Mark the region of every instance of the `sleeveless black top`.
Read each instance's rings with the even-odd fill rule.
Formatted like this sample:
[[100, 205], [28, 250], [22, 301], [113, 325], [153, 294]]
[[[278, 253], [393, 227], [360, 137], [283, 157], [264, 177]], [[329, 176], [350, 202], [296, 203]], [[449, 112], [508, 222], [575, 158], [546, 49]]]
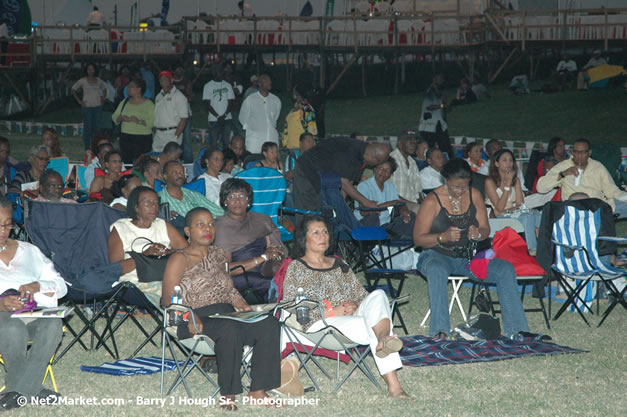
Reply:
[[472, 199], [472, 187], [469, 191], [470, 203], [468, 209], [465, 213], [457, 214], [450, 214], [447, 209], [443, 206], [436, 192], [433, 192], [440, 206], [440, 210], [433, 222], [429, 233], [442, 233], [454, 226], [462, 230], [460, 239], [455, 242], [447, 242], [443, 244], [439, 244], [432, 249], [442, 254], [453, 257], [461, 257], [461, 251], [465, 251], [468, 247], [470, 242], [467, 236], [467, 231], [471, 225], [478, 227], [478, 222], [476, 216], [477, 212]]

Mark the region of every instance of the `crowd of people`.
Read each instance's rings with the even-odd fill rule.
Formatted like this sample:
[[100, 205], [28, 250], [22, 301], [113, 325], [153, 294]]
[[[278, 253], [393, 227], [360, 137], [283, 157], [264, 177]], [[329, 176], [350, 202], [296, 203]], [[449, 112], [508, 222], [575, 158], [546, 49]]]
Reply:
[[[1, 409], [18, 408], [17, 395], [52, 395], [40, 386], [45, 365], [61, 340], [61, 326], [57, 320], [37, 320], [26, 325], [9, 315], [33, 298], [53, 305], [67, 293], [63, 279], [35, 246], [11, 238], [14, 205], [26, 197], [46, 202], [77, 203], [77, 196], [67, 192], [71, 181], [87, 190], [86, 197], [126, 212], [127, 216], [111, 224], [108, 242], [108, 262], [122, 265], [120, 280], [131, 282], [155, 304], [167, 307], [176, 286], [181, 286], [183, 303], [191, 307], [199, 320], [179, 328], [179, 338], [201, 333], [215, 339], [218, 381], [226, 410], [236, 410], [235, 395], [242, 393], [239, 370], [243, 345], [254, 345], [249, 397], [267, 399], [267, 391], [281, 386], [281, 327], [273, 316], [253, 324], [209, 318], [212, 314], [251, 310], [250, 304], [267, 302], [275, 263], [290, 255], [294, 260], [285, 271], [283, 297], [290, 300], [303, 291], [306, 298], [325, 303], [320, 313], [314, 312], [303, 330], [314, 331], [331, 324], [373, 350], [376, 364], [392, 398], [412, 400], [398, 381], [402, 343], [393, 332], [389, 301], [381, 289], [368, 294], [345, 260], [334, 255], [333, 230], [327, 219], [316, 215], [298, 215], [291, 252], [281, 240], [281, 232], [269, 216], [251, 211], [254, 195], [251, 185], [234, 175], [245, 168], [263, 167], [279, 171], [288, 182], [287, 200], [303, 211], [322, 209], [321, 173], [334, 173], [343, 197], [353, 205], [353, 214], [360, 225], [384, 227], [390, 235], [410, 239], [422, 252], [415, 268], [427, 278], [431, 313], [430, 336], [441, 339], [450, 337], [447, 282], [450, 274], [468, 275], [469, 247], [490, 237], [489, 218], [516, 215], [523, 225], [530, 255], [535, 253], [541, 206], [527, 207], [530, 194], [558, 194], [558, 199], [597, 198], [610, 205], [617, 218], [627, 217], [627, 193], [617, 188], [606, 168], [592, 157], [591, 144], [585, 139], [576, 139], [568, 156], [563, 138], [551, 139], [547, 154], [538, 165], [532, 190], [527, 190], [513, 151], [497, 141], [467, 144], [464, 158], [457, 158], [448, 138], [446, 111], [449, 107], [441, 93], [443, 77], [435, 76], [422, 106], [419, 133], [407, 128], [401, 131], [394, 151], [387, 144], [355, 138], [319, 138], [318, 143], [315, 110], [299, 87], [293, 90], [295, 106], [288, 112], [282, 144], [286, 158], [282, 161], [277, 122], [282, 102], [270, 92], [273, 84], [267, 73], [257, 77], [252, 91], [245, 91], [228, 64], [217, 67], [214, 78], [204, 86], [202, 99], [207, 105], [210, 142], [198, 158], [198, 178], [205, 180], [201, 192], [185, 188], [188, 177], [181, 160], [191, 150], [189, 87], [180, 68], [158, 73], [159, 92], [141, 70], [123, 71], [115, 82], [116, 108], [111, 117], [120, 128], [119, 145], [93, 128], [107, 94], [94, 63], [71, 90], [83, 111], [86, 178], [66, 177], [47, 167], [49, 159], [64, 155], [53, 129], [44, 130], [40, 144], [32, 147], [28, 160], [21, 163], [10, 156], [10, 141], [0, 136], [0, 291], [14, 289], [18, 293], [0, 297], [0, 333], [17, 335], [0, 339], [0, 353], [7, 365], [6, 392], [0, 399]], [[504, 335], [511, 338], [532, 337], [517, 290], [515, 267], [506, 260], [492, 259], [484, 282], [495, 283], [502, 309]], [[138, 252], [154, 256], [170, 255], [162, 281], [143, 282], [132, 254], [138, 237], [151, 241]], [[455, 100], [472, 103], [473, 90], [465, 79]], [[35, 334], [30, 355], [24, 356], [27, 334]], [[160, 203], [168, 202], [170, 211], [164, 219], [159, 216]], [[372, 168], [372, 175], [365, 175], [365, 168]]]

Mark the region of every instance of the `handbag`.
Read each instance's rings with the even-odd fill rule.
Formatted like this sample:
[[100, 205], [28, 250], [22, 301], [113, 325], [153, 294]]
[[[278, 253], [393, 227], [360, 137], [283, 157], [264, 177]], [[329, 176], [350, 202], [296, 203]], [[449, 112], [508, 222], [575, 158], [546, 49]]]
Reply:
[[[147, 282], [162, 281], [166, 266], [170, 255], [156, 256], [147, 255], [143, 254], [144, 250], [149, 246], [154, 244], [154, 242], [147, 238], [143, 237], [138, 237], [131, 244], [131, 251], [127, 252], [136, 263], [136, 270], [139, 282]], [[142, 248], [141, 252], [135, 252], [132, 248], [138, 239], [143, 239], [148, 242]]]
[[[115, 123], [113, 124], [112, 133], [112, 138], [115, 139], [120, 137], [121, 135], [121, 130], [122, 122], [118, 123], [120, 124]], [[123, 102], [122, 107], [120, 111], [120, 115], [122, 115], [124, 109], [128, 101], [127, 97]]]
[[276, 259], [271, 259], [264, 261], [261, 267], [260, 271], [261, 275], [265, 278], [274, 278], [274, 277], [283, 263], [283, 257]]

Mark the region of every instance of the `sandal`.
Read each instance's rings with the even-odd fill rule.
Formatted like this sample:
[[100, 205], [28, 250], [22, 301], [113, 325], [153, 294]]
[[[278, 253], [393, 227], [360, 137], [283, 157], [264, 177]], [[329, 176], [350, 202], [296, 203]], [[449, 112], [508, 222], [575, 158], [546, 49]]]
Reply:
[[234, 399], [232, 399], [224, 397], [220, 397], [219, 402], [219, 408], [224, 411], [237, 411], [238, 409], [236, 402]]
[[384, 358], [393, 353], [398, 353], [403, 347], [403, 343], [399, 338], [395, 337], [389, 337], [383, 341], [383, 347], [376, 352], [376, 356], [380, 358]]

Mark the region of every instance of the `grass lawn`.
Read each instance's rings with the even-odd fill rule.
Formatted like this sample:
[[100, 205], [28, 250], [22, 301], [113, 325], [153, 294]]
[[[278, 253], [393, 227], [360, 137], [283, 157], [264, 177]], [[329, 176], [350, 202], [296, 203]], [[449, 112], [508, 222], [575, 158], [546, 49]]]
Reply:
[[[612, 88], [607, 90], [573, 91], [551, 94], [534, 94], [523, 96], [513, 96], [503, 85], [492, 88], [493, 99], [487, 101], [455, 108], [449, 115], [450, 134], [507, 140], [548, 142], [552, 136], [561, 136], [571, 143], [575, 138], [585, 137], [597, 144], [610, 143], [626, 147], [625, 118], [627, 111], [627, 96], [622, 88]], [[417, 129], [423, 95], [419, 94], [360, 98], [332, 99], [327, 102], [326, 116], [327, 132], [331, 134], [347, 134], [356, 131], [366, 135], [397, 135], [402, 128]], [[80, 110], [72, 100], [61, 106], [36, 118], [21, 117], [20, 120], [31, 120], [44, 123], [81, 123]], [[37, 136], [11, 133], [12, 153], [16, 158], [26, 158], [29, 147], [38, 142]], [[61, 137], [63, 151], [73, 159], [81, 160], [82, 144], [79, 138]], [[193, 127], [207, 128], [207, 112], [203, 103], [195, 101], [193, 105]], [[284, 116], [292, 106], [291, 96], [282, 95], [283, 109], [279, 122], [279, 132], [283, 128]], [[448, 90], [444, 93], [449, 98], [455, 95], [455, 90]], [[0, 134], [7, 134], [5, 127], [0, 127]], [[200, 144], [195, 144], [195, 155], [200, 148]]]
[[[404, 387], [416, 399], [414, 403], [391, 401], [384, 392], [376, 388], [360, 373], [354, 374], [337, 395], [331, 394], [335, 384], [316, 370], [315, 375], [323, 391], [307, 393], [306, 398], [317, 401], [317, 405], [294, 407], [284, 410], [272, 410], [240, 405], [240, 415], [263, 416], [424, 416], [622, 416], [627, 406], [625, 395], [626, 350], [624, 336], [627, 331], [627, 313], [619, 306], [600, 329], [587, 327], [575, 313], [566, 313], [547, 330], [540, 313], [527, 313], [531, 330], [550, 334], [556, 343], [589, 351], [574, 355], [541, 356], [487, 363], [416, 368], [404, 367], [398, 375]], [[167, 400], [165, 407], [138, 405], [138, 397], [149, 399], [162, 398], [159, 392], [159, 375], [124, 377], [87, 373], [79, 370], [80, 365], [97, 365], [113, 359], [102, 350], [86, 353], [77, 344], [54, 368], [60, 392], [71, 400], [86, 397], [124, 401], [124, 406], [60, 406], [56, 408], [32, 406], [13, 412], [14, 416], [37, 416], [60, 415], [71, 417], [94, 416], [212, 415], [220, 413], [215, 406], [189, 405], [184, 402], [185, 392], [181, 385]], [[418, 326], [428, 308], [427, 286], [423, 279], [410, 275], [404, 292], [411, 295], [411, 301], [402, 309], [410, 334], [426, 334], [427, 329]], [[121, 328], [117, 338], [121, 356], [127, 357], [143, 338], [135, 327], [129, 322]], [[209, 385], [195, 372], [190, 380], [193, 396], [200, 401], [211, 393]], [[150, 345], [141, 352], [141, 356], [160, 355], [160, 347]], [[334, 375], [334, 361], [322, 358], [322, 364]], [[464, 286], [461, 291], [462, 302], [467, 305], [470, 290]], [[451, 318], [452, 326], [462, 321], [456, 307]], [[525, 306], [537, 307], [537, 299], [526, 298]], [[175, 372], [166, 372], [166, 380], [172, 381]], [[301, 381], [309, 387], [305, 373], [301, 372]], [[143, 324], [150, 324], [148, 319], [140, 318]], [[68, 343], [70, 335], [66, 334], [63, 343]], [[607, 303], [601, 301], [602, 310]], [[367, 362], [374, 367], [370, 357]]]

